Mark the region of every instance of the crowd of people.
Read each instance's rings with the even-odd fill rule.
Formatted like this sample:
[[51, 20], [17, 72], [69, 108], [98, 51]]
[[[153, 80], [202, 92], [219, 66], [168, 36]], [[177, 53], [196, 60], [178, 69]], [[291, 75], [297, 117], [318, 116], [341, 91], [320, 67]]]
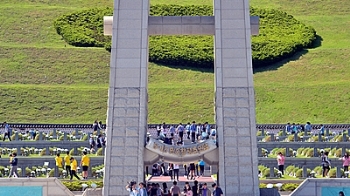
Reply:
[[194, 183], [192, 187], [189, 182], [186, 182], [182, 190], [178, 185], [177, 181], [172, 182], [172, 186], [168, 189], [167, 183], [164, 182], [161, 187], [159, 183], [151, 183], [146, 185], [145, 183], [141, 182], [137, 188], [137, 182], [131, 182], [126, 186], [126, 190], [130, 193], [130, 196], [223, 196], [223, 192], [221, 188], [217, 186], [216, 182], [211, 185], [212, 189], [210, 189], [207, 185], [207, 183], [199, 184], [198, 181], [194, 181]]
[[199, 123], [197, 124], [194, 120], [192, 123], [188, 122], [186, 126], [181, 123], [179, 123], [176, 127], [172, 125], [168, 126], [164, 123], [160, 125], [157, 126], [157, 137], [164, 141], [164, 143], [166, 143], [172, 145], [179, 145], [184, 144], [184, 137], [191, 141], [192, 144], [197, 143], [201, 140], [205, 140], [211, 138], [215, 139], [216, 135], [216, 129], [212, 129], [209, 123], [208, 122], [202, 123], [204, 124]]
[[[311, 132], [313, 128], [310, 122], [306, 122], [306, 124], [305, 125], [301, 125], [298, 123], [287, 123], [287, 126], [286, 124], [285, 129], [286, 133], [291, 134], [302, 132]], [[325, 128], [323, 124], [321, 124], [319, 130], [318, 128], [319, 134], [324, 135]]]
[[[170, 176], [171, 181], [179, 181], [179, 177], [180, 165], [175, 163], [168, 163], [168, 165], [166, 169], [165, 163], [154, 163], [152, 167], [152, 176]], [[185, 178], [186, 176], [188, 180], [194, 180], [204, 175], [205, 163], [203, 159], [201, 159], [197, 162], [192, 162], [187, 164], [183, 164], [183, 168], [185, 173]], [[149, 175], [148, 168], [147, 166], [146, 168], [146, 173], [147, 177]]]

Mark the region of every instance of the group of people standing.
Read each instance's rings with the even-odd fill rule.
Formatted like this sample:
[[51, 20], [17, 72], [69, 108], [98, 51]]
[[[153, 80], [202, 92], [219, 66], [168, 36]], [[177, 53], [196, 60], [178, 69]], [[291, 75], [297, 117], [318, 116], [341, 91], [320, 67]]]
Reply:
[[[187, 134], [187, 139], [192, 141], [190, 142], [195, 143], [201, 140], [209, 139], [210, 137], [215, 138], [216, 134], [216, 130], [211, 128], [210, 123], [209, 125], [207, 121], [203, 124], [199, 123], [197, 124], [194, 120], [191, 124], [189, 121], [185, 127], [182, 123], [180, 123], [176, 126], [170, 125], [172, 126], [168, 126], [164, 123], [158, 126], [157, 127], [157, 136], [167, 141], [164, 142], [171, 145], [174, 144], [183, 144], [184, 138]], [[178, 140], [174, 141], [175, 138], [178, 138]], [[168, 133], [170, 133], [170, 137], [169, 138]]]
[[[179, 177], [180, 165], [175, 163], [168, 163], [168, 167], [166, 171], [165, 164], [163, 163], [155, 163], [152, 167], [152, 175], [155, 176], [170, 176], [172, 182], [173, 180], [178, 181]], [[188, 164], [183, 164], [183, 167], [185, 171], [185, 176], [186, 176], [188, 180], [194, 180], [199, 177], [204, 175], [205, 163], [203, 159], [201, 159], [197, 162], [192, 162]], [[146, 175], [148, 175], [148, 167], [146, 167]]]
[[174, 181], [171, 187], [168, 191], [167, 183], [163, 183], [163, 187], [161, 188], [159, 184], [157, 183], [148, 184], [147, 186], [143, 183], [139, 183], [139, 187], [137, 187], [137, 183], [133, 182], [125, 187], [130, 194], [130, 196], [223, 196], [223, 192], [221, 188], [216, 185], [218, 184], [212, 184], [212, 190], [210, 190], [206, 183], [202, 184], [199, 184], [198, 181], [194, 181], [194, 185], [192, 187], [189, 182], [185, 182], [185, 186], [181, 191], [181, 189], [178, 185], [178, 181]]
[[[72, 178], [74, 177], [80, 180], [80, 178], [77, 174], [78, 167], [78, 163], [76, 159], [70, 155], [69, 151], [67, 151], [67, 152], [63, 159], [60, 157], [60, 153], [57, 153], [56, 157], [55, 158], [56, 167], [57, 169], [61, 168], [66, 170], [67, 174], [70, 175], [70, 180], [74, 179]], [[90, 159], [87, 155], [87, 151], [83, 151], [83, 156], [82, 156], [80, 164], [83, 170], [82, 176], [84, 180], [88, 178], [88, 170], [90, 163]], [[64, 166], [63, 164], [64, 162]]]

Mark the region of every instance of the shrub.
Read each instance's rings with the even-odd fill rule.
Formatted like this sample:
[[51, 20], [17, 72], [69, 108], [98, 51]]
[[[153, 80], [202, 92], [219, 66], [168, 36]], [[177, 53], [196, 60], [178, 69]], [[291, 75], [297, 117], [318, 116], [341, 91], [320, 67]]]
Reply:
[[299, 178], [300, 178], [304, 175], [302, 175], [303, 173], [303, 169], [299, 169], [294, 173], [296, 173], [296, 177]]
[[99, 148], [96, 153], [96, 155], [101, 156], [103, 155], [103, 148]]
[[285, 170], [287, 174], [288, 174], [292, 173], [295, 167], [294, 165], [289, 165]]
[[314, 149], [313, 148], [309, 148], [306, 153], [305, 156], [309, 157], [313, 157], [314, 155]]
[[89, 137], [87, 134], [83, 136], [82, 141], [88, 141], [88, 137]]
[[[255, 67], [268, 65], [290, 56], [306, 47], [311, 46], [316, 37], [316, 31], [311, 27], [307, 26], [286, 13], [281, 11], [264, 9], [250, 8], [251, 15], [255, 15], [260, 17], [260, 35], [252, 37], [252, 48], [253, 64]], [[213, 52], [213, 36], [151, 36], [149, 40], [149, 61], [169, 65], [184, 66], [203, 67], [212, 68], [214, 59]], [[113, 15], [113, 9], [109, 8], [94, 8], [61, 16], [54, 21], [54, 26], [58, 34], [70, 45], [81, 47], [104, 47], [110, 51], [111, 47], [111, 37], [103, 36], [103, 16]], [[193, 5], [189, 6], [173, 5], [153, 5], [150, 9], [150, 15], [174, 16], [193, 15], [213, 15], [212, 7], [203, 5], [197, 6]]]
[[283, 184], [281, 188], [281, 191], [293, 191], [300, 186], [298, 185], [300, 184], [294, 183], [285, 183], [287, 184]]
[[97, 186], [97, 188], [102, 188], [103, 186], [103, 182], [101, 181], [82, 181], [84, 182], [80, 181], [62, 181], [63, 185], [64, 185], [71, 191], [80, 191], [82, 190], [82, 186], [81, 186], [83, 183], [91, 186], [91, 184], [95, 183]]

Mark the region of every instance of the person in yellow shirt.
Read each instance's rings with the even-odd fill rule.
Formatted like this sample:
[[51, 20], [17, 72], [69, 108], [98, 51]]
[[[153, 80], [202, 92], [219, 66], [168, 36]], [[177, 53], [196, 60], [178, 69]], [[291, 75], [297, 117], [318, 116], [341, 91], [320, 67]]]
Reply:
[[72, 176], [71, 171], [71, 165], [70, 167], [71, 162], [70, 161], [71, 157], [70, 155], [68, 150], [64, 158], [65, 167], [67, 174], [68, 175]]
[[73, 179], [73, 175], [74, 176], [79, 180], [81, 179], [77, 176], [77, 172], [76, 174], [78, 164], [76, 160], [72, 157], [70, 159], [71, 173], [70, 181], [71, 180]]
[[83, 155], [81, 161], [81, 165], [83, 169], [83, 179], [87, 179], [88, 175], [88, 170], [90, 162], [90, 158], [87, 156], [87, 152], [85, 151], [83, 151]]
[[58, 177], [59, 177], [59, 168], [62, 168], [63, 167], [62, 162], [63, 162], [61, 156], [60, 158], [60, 153], [57, 153], [56, 157], [55, 158], [56, 167], [55, 172], [55, 176]]
[[57, 153], [56, 158], [55, 156], [55, 161], [56, 165], [58, 168], [62, 168], [63, 167], [62, 162], [63, 162], [61, 156], [60, 158], [60, 153]]

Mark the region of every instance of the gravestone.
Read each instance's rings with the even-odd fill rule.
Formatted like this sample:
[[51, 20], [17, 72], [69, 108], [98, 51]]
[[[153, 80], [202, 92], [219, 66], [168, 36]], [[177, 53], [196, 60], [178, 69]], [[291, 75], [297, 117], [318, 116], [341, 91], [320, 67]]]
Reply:
[[257, 148], [255, 116], [255, 105], [253, 83], [253, 77], [251, 53], [251, 34], [258, 34], [258, 17], [250, 17], [248, 0], [214, 0], [214, 16], [149, 16], [149, 0], [114, 0], [114, 12], [113, 17], [105, 17], [104, 31], [106, 35], [112, 35], [111, 59], [110, 68], [110, 82], [108, 94], [108, 103], [106, 135], [107, 141], [105, 156], [104, 190], [102, 195], [107, 196], [127, 195], [125, 188], [128, 182], [134, 180], [138, 182], [144, 181], [144, 153], [146, 141], [147, 124], [148, 82], [148, 35], [215, 35], [214, 49], [215, 59], [215, 118], [218, 135], [219, 171], [218, 182], [225, 195], [236, 196], [259, 196], [259, 192]]

